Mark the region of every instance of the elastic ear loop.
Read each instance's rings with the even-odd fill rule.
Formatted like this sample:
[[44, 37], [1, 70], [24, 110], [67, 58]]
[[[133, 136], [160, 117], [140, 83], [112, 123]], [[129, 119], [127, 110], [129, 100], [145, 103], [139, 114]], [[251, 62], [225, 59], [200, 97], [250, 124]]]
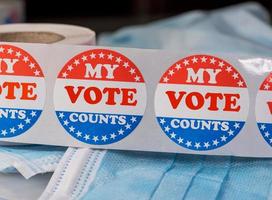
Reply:
[[89, 186], [93, 181], [95, 177], [96, 173], [100, 166], [100, 164], [106, 152], [105, 150], [94, 150], [86, 148], [80, 148], [82, 149], [74, 148], [69, 148], [65, 154], [59, 165], [59, 166], [53, 175], [48, 185], [43, 193], [40, 198], [40, 200], [56, 199], [57, 198], [68, 199], [66, 198], [72, 199], [77, 198], [81, 195], [82, 196], [88, 190]]

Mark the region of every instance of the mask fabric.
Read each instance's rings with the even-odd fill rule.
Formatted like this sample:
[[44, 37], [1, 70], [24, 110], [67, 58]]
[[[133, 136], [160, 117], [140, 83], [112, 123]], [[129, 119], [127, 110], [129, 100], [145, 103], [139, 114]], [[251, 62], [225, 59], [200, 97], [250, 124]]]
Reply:
[[0, 164], [0, 171], [3, 173], [20, 173], [27, 179], [37, 174], [45, 173], [54, 171], [63, 155], [66, 148], [60, 147], [53, 147], [37, 145], [24, 145], [20, 146], [0, 146], [0, 157], [1, 161]]

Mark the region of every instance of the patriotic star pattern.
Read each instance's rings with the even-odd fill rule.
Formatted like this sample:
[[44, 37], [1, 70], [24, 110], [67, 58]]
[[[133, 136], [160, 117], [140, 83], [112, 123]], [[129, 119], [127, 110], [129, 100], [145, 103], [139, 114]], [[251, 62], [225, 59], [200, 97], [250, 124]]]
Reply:
[[43, 72], [37, 61], [27, 51], [15, 46], [2, 44], [4, 45], [0, 45], [0, 114], [0, 138], [5, 138], [14, 137], [22, 134], [29, 130], [37, 121], [41, 115], [45, 97], [45, 85]]
[[270, 73], [265, 79], [261, 85], [258, 92], [256, 100], [255, 112], [256, 114], [257, 125], [260, 131], [260, 132], [267, 143], [272, 147], [272, 73]]
[[[174, 142], [178, 145], [191, 150], [199, 151], [212, 150], [224, 146], [237, 136], [243, 127], [248, 113], [248, 92], [246, 83], [239, 72], [229, 63], [222, 59], [208, 55], [193, 55], [182, 59], [172, 65], [162, 76], [158, 85], [155, 95], [155, 110], [158, 123], [165, 134]], [[234, 95], [230, 98], [236, 99], [232, 106], [238, 110], [234, 112], [226, 111], [228, 99], [223, 98], [229, 95]], [[216, 99], [211, 100], [211, 94], [217, 95]], [[211, 73], [216, 74], [216, 78], [212, 79]], [[193, 73], [192, 77], [188, 74]]]
[[[61, 124], [68, 133], [79, 141], [89, 144], [96, 145], [105, 145], [117, 142], [128, 136], [137, 126], [141, 121], [146, 105], [146, 90], [143, 76], [135, 64], [129, 59], [120, 53], [111, 50], [103, 49], [93, 49], [79, 54], [67, 62], [60, 72], [56, 84], [54, 95], [54, 101], [56, 110], [56, 114]], [[124, 98], [130, 99], [128, 100], [134, 103], [130, 105], [124, 105]], [[71, 95], [78, 94], [76, 102], [71, 101]], [[104, 91], [110, 88], [116, 91], [110, 94]], [[131, 92], [122, 96], [122, 92], [130, 89]], [[109, 65], [114, 71], [110, 77], [109, 69]], [[74, 88], [69, 93], [66, 86]], [[92, 72], [87, 70], [97, 70]], [[86, 72], [90, 72], [87, 77]], [[84, 88], [80, 92], [79, 88]]]

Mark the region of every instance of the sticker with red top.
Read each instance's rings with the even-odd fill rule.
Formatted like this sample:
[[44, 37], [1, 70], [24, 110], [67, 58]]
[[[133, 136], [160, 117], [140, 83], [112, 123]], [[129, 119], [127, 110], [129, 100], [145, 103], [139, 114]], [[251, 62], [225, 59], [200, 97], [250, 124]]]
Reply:
[[129, 59], [120, 53], [112, 50], [102, 49], [93, 49], [79, 54], [67, 62], [59, 73], [58, 78], [56, 82], [54, 94], [54, 102], [57, 116], [61, 124], [69, 134], [78, 140], [87, 144], [104, 145], [118, 142], [130, 134], [137, 126], [140, 122], [144, 113], [146, 105], [146, 88], [143, 76], [135, 64]]
[[257, 123], [259, 129], [263, 137], [267, 143], [271, 146], [272, 146], [272, 73], [270, 73], [263, 82], [260, 87], [257, 95], [256, 102], [255, 110]]
[[240, 132], [244, 125], [248, 114], [249, 100], [247, 87], [245, 81], [239, 72], [229, 63], [222, 59], [208, 55], [193, 55], [182, 59], [172, 65], [162, 76], [156, 90], [155, 97], [155, 110], [158, 123], [166, 135], [177, 144], [185, 148], [193, 150], [210, 150], [218, 148], [228, 143]]
[[11, 45], [0, 45], [0, 138], [5, 138], [14, 137], [23, 134], [28, 130], [36, 123], [42, 112], [45, 99], [45, 82], [43, 73], [37, 61], [29, 53], [22, 49]]

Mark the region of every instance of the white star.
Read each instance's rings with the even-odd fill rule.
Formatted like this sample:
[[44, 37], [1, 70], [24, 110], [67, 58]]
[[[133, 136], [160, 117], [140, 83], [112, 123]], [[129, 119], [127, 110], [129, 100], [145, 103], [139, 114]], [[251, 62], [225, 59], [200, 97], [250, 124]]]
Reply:
[[263, 123], [260, 128], [261, 130], [265, 130], [266, 127]]
[[105, 143], [108, 139], [106, 135], [105, 134], [103, 137], [102, 135], [102, 139]]
[[201, 147], [200, 143], [195, 143], [194, 147], [197, 149]]
[[188, 147], [192, 146], [191, 141], [187, 141], [185, 145]]
[[163, 82], [168, 82], [169, 81], [168, 77], [164, 77], [163, 80]]
[[131, 68], [129, 72], [131, 73], [129, 74], [134, 74], [135, 73], [135, 69]]
[[16, 51], [16, 57], [20, 58], [22, 54], [21, 53], [19, 50], [17, 53]]
[[67, 78], [68, 75], [65, 71], [63, 74], [62, 72], [62, 77], [65, 78]]
[[26, 55], [23, 59], [23, 60], [26, 64], [29, 60], [29, 59]]
[[35, 64], [34, 63], [30, 63], [29, 66], [31, 69], [35, 68]]
[[110, 60], [112, 60], [114, 56], [111, 54], [109, 54], [107, 58]]
[[189, 61], [185, 59], [183, 62], [183, 63], [185, 66], [189, 65]]
[[0, 53], [4, 53], [4, 49], [5, 50], [1, 45], [0, 49]]
[[226, 70], [229, 74], [232, 70], [232, 67], [230, 66], [229, 65], [226, 69]]
[[82, 132], [78, 131], [76, 133], [77, 137], [82, 137]]
[[72, 71], [73, 70], [73, 66], [71, 65], [70, 64], [67, 68], [68, 71]]
[[136, 82], [140, 81], [140, 76], [137, 76], [134, 78]]
[[234, 131], [230, 130], [228, 132], [229, 136], [233, 136]]
[[221, 68], [225, 65], [223, 61], [220, 61], [218, 65], [220, 66], [218, 67], [222, 67]]
[[82, 60], [85, 61], [87, 60], [87, 58], [84, 54], [84, 56], [82, 56]]
[[270, 77], [269, 80], [270, 83], [272, 83], [272, 77]]
[[114, 133], [110, 134], [110, 138], [113, 139], [117, 138], [116, 137], [116, 135], [117, 134]]
[[272, 138], [271, 139], [270, 137], [269, 142], [272, 143]]
[[18, 126], [18, 129], [23, 129], [24, 126], [21, 122]]
[[161, 118], [160, 120], [160, 124], [164, 125], [163, 124], [167, 121], [165, 121], [164, 118]]
[[99, 55], [98, 53], [99, 57], [100, 58], [104, 58], [105, 53], [104, 55], [102, 51]]
[[36, 112], [34, 111], [33, 111], [29, 114], [33, 117], [37, 116], [36, 115]]
[[126, 68], [130, 66], [129, 65], [128, 62], [126, 62], [122, 65]]
[[170, 130], [169, 126], [165, 126], [167, 127], [164, 127], [165, 132], [169, 132]]
[[210, 59], [210, 64], [215, 64], [216, 60], [213, 58]]
[[176, 136], [177, 135], [173, 132], [170, 134], [171, 138], [175, 138]]
[[59, 113], [59, 118], [63, 119], [62, 118], [64, 117], [64, 113]]
[[206, 63], [207, 59], [204, 55], [201, 59], [201, 62]]
[[76, 66], [80, 64], [80, 61], [77, 59], [74, 60], [74, 65], [76, 65]]
[[180, 64], [176, 64], [175, 68], [178, 70], [182, 69], [181, 68], [181, 65]]
[[264, 85], [264, 89], [267, 90], [270, 88], [269, 84], [267, 83]]
[[6, 136], [7, 135], [7, 131], [6, 130], [2, 130], [1, 132], [1, 136], [2, 135]]
[[35, 76], [39, 76], [40, 75], [40, 71], [36, 70], [34, 72]]
[[267, 130], [265, 133], [265, 137], [269, 137], [270, 134]]
[[237, 129], [240, 128], [240, 124], [236, 122], [235, 122], [234, 126], [236, 130]]
[[198, 62], [198, 58], [194, 57], [193, 57], [192, 61], [193, 63], [197, 63]]
[[183, 138], [179, 137], [177, 141], [178, 141], [179, 145], [181, 142], [182, 144], [184, 139]]
[[85, 134], [84, 138], [86, 141], [90, 139], [90, 135]]
[[204, 142], [204, 147], [207, 148], [210, 146], [209, 142]]
[[95, 59], [96, 58], [96, 54], [92, 53], [90, 55], [91, 59]]
[[219, 143], [217, 139], [215, 140], [213, 140], [213, 145], [217, 146]]
[[74, 132], [75, 130], [76, 129], [72, 126], [70, 126], [69, 129], [70, 132]]
[[241, 87], [243, 86], [244, 82], [241, 80], [237, 82], [238, 86]]
[[117, 59], [116, 57], [116, 62], [119, 63], [122, 61], [120, 57], [118, 57]]
[[95, 142], [99, 141], [98, 136], [93, 136], [93, 139], [91, 139]]
[[12, 54], [13, 52], [13, 51], [10, 47], [8, 50], [8, 54]]
[[221, 141], [227, 142], [226, 141], [227, 137], [224, 135], [221, 137]]
[[233, 73], [232, 77], [235, 79], [239, 78], [238, 77], [238, 73]]
[[127, 129], [131, 129], [131, 125], [130, 124], [126, 124], [125, 127]]
[[11, 128], [10, 129], [10, 133], [14, 134], [16, 131], [17, 130], [13, 127]]
[[25, 121], [26, 124], [29, 124], [31, 121], [28, 117]]
[[119, 131], [118, 129], [118, 134], [121, 135], [123, 135], [124, 132], [121, 128]]
[[70, 123], [66, 120], [62, 123], [64, 123], [64, 126], [66, 126]]
[[174, 70], [169, 70], [169, 73], [168, 73], [171, 77], [174, 73]]
[[132, 124], [133, 123], [137, 121], [137, 118], [135, 117], [131, 117]]

